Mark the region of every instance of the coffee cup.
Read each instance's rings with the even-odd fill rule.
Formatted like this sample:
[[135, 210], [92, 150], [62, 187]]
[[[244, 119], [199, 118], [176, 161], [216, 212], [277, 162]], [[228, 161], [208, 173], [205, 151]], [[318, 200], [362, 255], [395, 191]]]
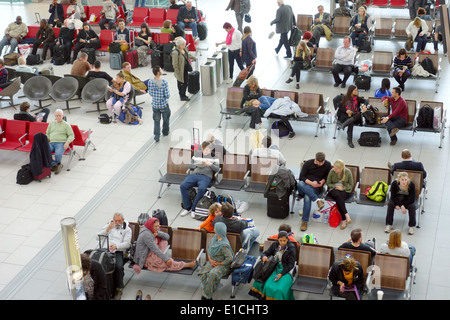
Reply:
[[380, 290], [378, 290], [377, 294], [378, 300], [382, 300], [383, 298], [384, 292]]

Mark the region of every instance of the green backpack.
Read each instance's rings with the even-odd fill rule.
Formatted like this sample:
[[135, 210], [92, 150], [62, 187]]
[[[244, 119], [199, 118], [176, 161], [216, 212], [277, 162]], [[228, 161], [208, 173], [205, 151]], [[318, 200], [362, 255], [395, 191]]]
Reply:
[[388, 188], [388, 184], [386, 182], [382, 181], [376, 181], [374, 185], [366, 190], [366, 191], [365, 195], [370, 199], [377, 202], [381, 202], [385, 200]]

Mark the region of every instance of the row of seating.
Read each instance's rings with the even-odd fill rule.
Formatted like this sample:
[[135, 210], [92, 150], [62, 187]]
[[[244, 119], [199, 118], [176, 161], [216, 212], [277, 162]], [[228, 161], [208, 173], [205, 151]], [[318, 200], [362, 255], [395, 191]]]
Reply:
[[[322, 119], [321, 115], [325, 114], [328, 107], [328, 102], [329, 98], [324, 99], [322, 94], [308, 93], [301, 93], [294, 91], [286, 91], [265, 89], [261, 89], [262, 95], [277, 98], [281, 98], [288, 96], [291, 100], [298, 104], [302, 112], [306, 113], [308, 117], [296, 117], [292, 115], [289, 120], [299, 121], [303, 122], [316, 123], [316, 131], [315, 135], [317, 138], [319, 127], [323, 127]], [[231, 116], [236, 115], [238, 111], [242, 110], [241, 105], [240, 106], [243, 96], [243, 88], [237, 87], [228, 87], [227, 92], [226, 103], [224, 107], [224, 98], [220, 103], [220, 110], [221, 118], [218, 126], [220, 129], [223, 119], [231, 119]], [[240, 115], [246, 115], [244, 112]]]
[[[48, 126], [48, 122], [32, 122], [17, 120], [12, 120], [0, 118], [0, 150], [8, 150], [12, 151], [15, 150], [23, 152], [30, 152], [33, 144], [35, 134], [40, 133], [44, 133], [45, 135]], [[93, 150], [97, 150], [91, 139], [92, 129], [84, 130], [80, 130], [77, 125], [71, 125], [75, 138], [70, 144], [68, 149], [66, 150], [65, 154], [69, 154], [69, 157], [67, 165], [67, 171], [70, 171], [70, 165], [74, 155], [78, 156], [80, 161], [85, 159], [86, 153], [89, 146], [93, 147]], [[74, 150], [74, 146], [79, 146], [84, 148], [81, 156]]]
[[[128, 25], [131, 27], [140, 27], [143, 22], [147, 23], [150, 28], [158, 28], [162, 27], [165, 20], [171, 20], [172, 24], [176, 24], [178, 15], [179, 9], [174, 9], [154, 8], [150, 9], [146, 7], [135, 7], [133, 11], [132, 21]], [[205, 18], [198, 9], [197, 11], [200, 21], [204, 21]]]

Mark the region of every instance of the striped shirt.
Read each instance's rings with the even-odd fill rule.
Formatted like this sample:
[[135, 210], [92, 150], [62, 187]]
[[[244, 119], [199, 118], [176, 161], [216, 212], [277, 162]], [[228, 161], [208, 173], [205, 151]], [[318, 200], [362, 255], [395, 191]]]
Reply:
[[168, 101], [170, 97], [169, 89], [168, 86], [168, 82], [165, 80], [148, 79], [148, 90], [149, 94], [152, 98], [152, 108], [158, 109], [162, 109], [168, 106]]
[[411, 57], [409, 56], [408, 56], [403, 60], [402, 60], [397, 57], [394, 58], [394, 71], [400, 71], [402, 70], [404, 66], [406, 66], [408, 70], [409, 73], [412, 67]]

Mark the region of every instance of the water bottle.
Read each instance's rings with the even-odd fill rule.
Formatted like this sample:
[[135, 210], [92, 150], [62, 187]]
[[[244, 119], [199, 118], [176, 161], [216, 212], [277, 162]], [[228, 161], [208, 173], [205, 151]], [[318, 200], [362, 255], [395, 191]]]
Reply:
[[324, 212], [322, 215], [322, 221], [324, 224], [328, 224], [329, 214], [328, 212]]

